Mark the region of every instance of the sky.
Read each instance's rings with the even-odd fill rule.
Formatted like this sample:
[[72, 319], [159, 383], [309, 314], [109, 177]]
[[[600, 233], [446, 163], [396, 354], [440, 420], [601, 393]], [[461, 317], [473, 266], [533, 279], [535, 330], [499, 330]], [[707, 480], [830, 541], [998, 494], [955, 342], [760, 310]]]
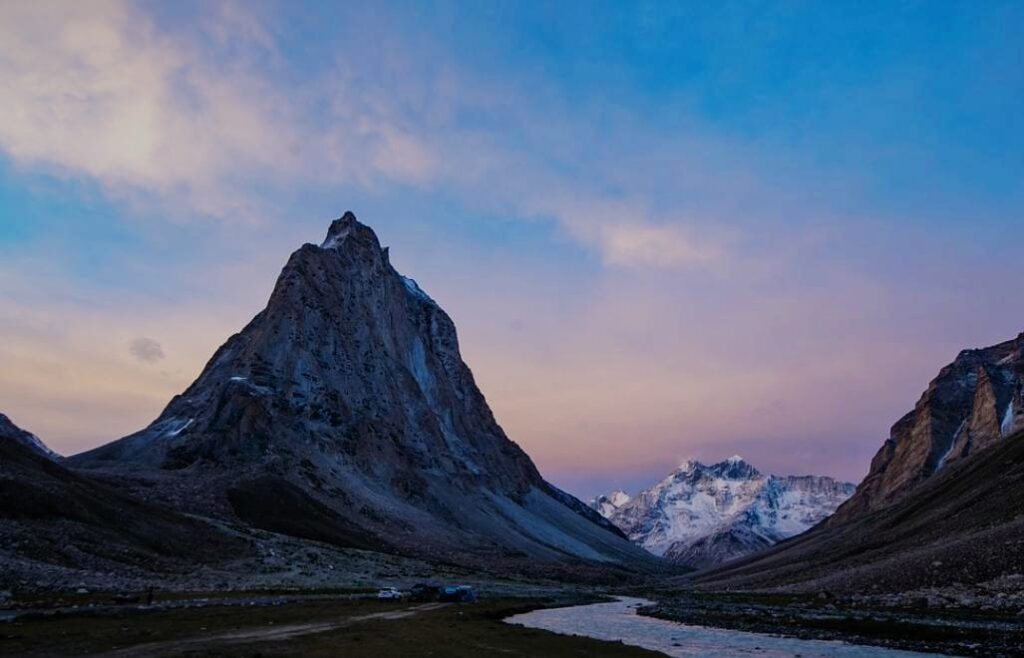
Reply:
[[506, 433], [529, 453], [549, 480], [580, 496], [651, 485], [688, 457], [713, 463], [738, 452], [766, 473], [823, 474], [858, 482], [894, 422], [914, 405], [930, 379], [963, 348], [993, 344], [1024, 332], [1020, 254], [1024, 213], [1024, 8], [1021, 2], [451, 2], [427, 3], [96, 2], [0, 2], [0, 410], [63, 454], [73, 454], [140, 429], [195, 378], [214, 350], [261, 309], [288, 254], [305, 242], [320, 242], [330, 220], [351, 209], [377, 232], [399, 270], [412, 277], [455, 319], [464, 356]]

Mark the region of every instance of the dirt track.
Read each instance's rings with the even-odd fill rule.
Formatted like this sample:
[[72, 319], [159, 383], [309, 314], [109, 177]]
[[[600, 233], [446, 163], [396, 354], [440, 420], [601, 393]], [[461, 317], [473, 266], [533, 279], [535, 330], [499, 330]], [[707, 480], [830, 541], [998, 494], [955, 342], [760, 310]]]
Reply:
[[275, 641], [286, 640], [301, 636], [331, 631], [356, 623], [375, 620], [397, 620], [450, 605], [446, 603], [434, 602], [411, 607], [343, 618], [336, 621], [301, 624], [294, 624], [242, 629], [137, 645], [116, 651], [93, 654], [98, 657], [109, 658], [135, 656], [157, 656], [180, 652], [185, 649], [209, 648], [210, 646], [261, 641]]

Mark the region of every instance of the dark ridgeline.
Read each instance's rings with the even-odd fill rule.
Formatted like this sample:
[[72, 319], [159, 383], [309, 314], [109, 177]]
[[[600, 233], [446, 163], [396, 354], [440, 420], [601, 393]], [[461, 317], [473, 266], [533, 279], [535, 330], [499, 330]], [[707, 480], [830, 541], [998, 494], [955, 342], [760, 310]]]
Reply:
[[20, 428], [16, 425], [4, 414], [0, 412], [0, 442], [14, 442], [43, 457], [50, 459], [59, 459], [59, 456], [51, 450], [37, 437], [33, 434]]
[[254, 555], [251, 544], [210, 524], [135, 497], [104, 480], [64, 467], [38, 440], [24, 441], [26, 433], [0, 414], [0, 590], [22, 589], [46, 581], [66, 589], [78, 581], [77, 570], [87, 564], [93, 572], [118, 574], [146, 572], [182, 573], [199, 565], [221, 561], [228, 555], [237, 560]]
[[361, 548], [377, 548], [477, 565], [495, 565], [497, 560], [645, 565], [654, 561], [623, 538], [617, 529], [583, 504], [545, 482], [528, 456], [504, 435], [461, 356], [452, 319], [414, 282], [396, 271], [373, 231], [347, 212], [332, 223], [322, 245], [306, 244], [292, 254], [278, 279], [266, 308], [215, 352], [198, 379], [142, 431], [67, 460], [76, 468], [149, 480], [150, 495], [179, 510], [239, 519], [260, 528]]

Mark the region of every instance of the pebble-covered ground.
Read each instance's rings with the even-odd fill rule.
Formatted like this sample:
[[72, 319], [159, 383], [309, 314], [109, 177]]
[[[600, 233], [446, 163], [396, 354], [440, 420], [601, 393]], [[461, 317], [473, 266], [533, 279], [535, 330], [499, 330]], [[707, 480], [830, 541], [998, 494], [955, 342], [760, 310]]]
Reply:
[[658, 603], [642, 609], [641, 614], [685, 623], [779, 634], [802, 638], [847, 640], [852, 642], [910, 650], [968, 656], [1024, 656], [1024, 619], [1019, 598], [999, 588], [1013, 588], [1018, 579], [1010, 579], [980, 595], [981, 586], [960, 589], [952, 587], [930, 592], [910, 592], [902, 594], [833, 596], [825, 592], [813, 595], [730, 593], [658, 592]]

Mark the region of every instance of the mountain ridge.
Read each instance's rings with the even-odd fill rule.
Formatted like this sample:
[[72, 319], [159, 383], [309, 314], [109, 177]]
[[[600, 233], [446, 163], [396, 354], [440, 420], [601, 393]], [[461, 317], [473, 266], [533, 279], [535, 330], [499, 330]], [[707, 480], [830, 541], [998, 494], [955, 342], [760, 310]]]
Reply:
[[964, 350], [929, 383], [912, 411], [900, 418], [872, 461], [871, 468], [854, 495], [827, 520], [806, 533], [751, 556], [695, 574], [690, 581], [708, 589], [780, 589], [788, 591], [896, 592], [905, 600], [922, 597], [947, 601], [987, 599], [1024, 573], [1024, 462], [1024, 405], [1020, 405], [1024, 362], [1024, 333], [1015, 338], [987, 348]]

